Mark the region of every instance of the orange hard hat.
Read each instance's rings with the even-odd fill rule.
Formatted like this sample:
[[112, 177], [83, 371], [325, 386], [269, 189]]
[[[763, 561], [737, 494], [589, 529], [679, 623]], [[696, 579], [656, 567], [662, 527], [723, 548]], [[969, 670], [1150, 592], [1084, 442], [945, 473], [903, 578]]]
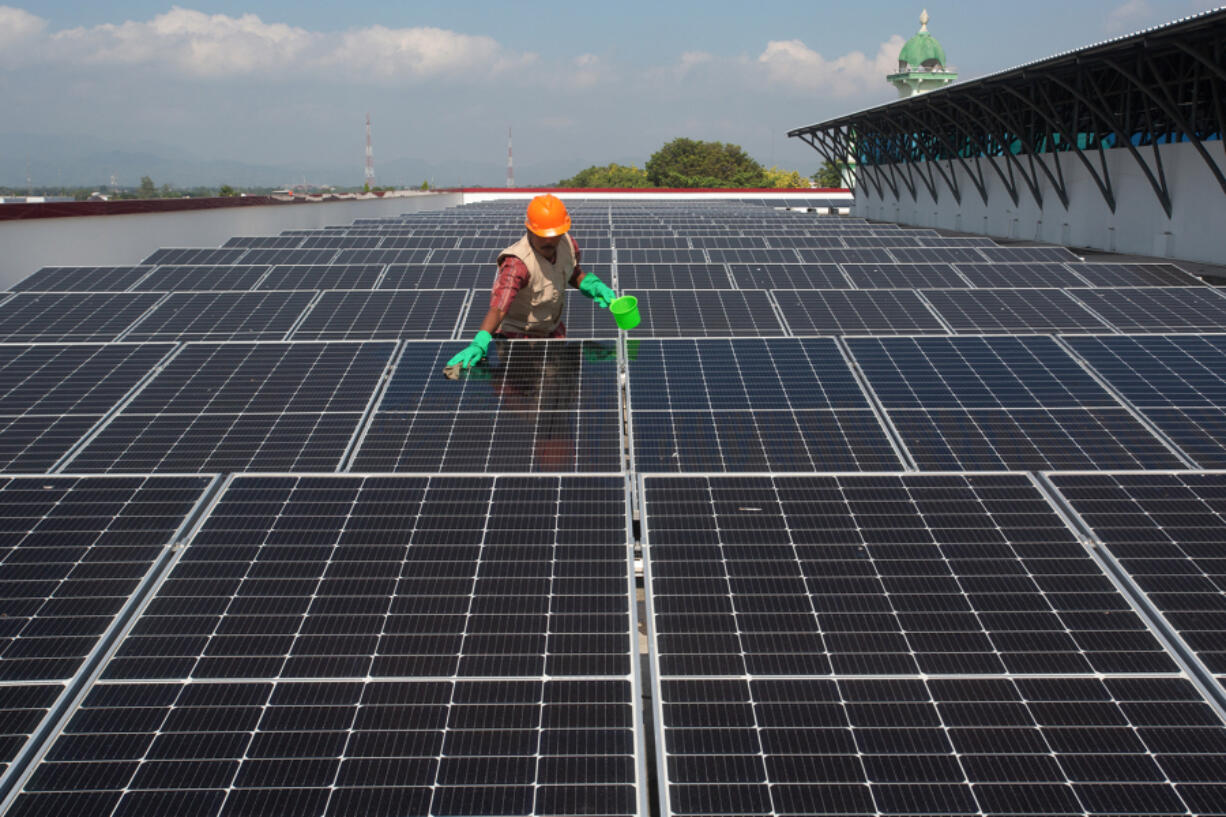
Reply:
[[570, 229], [571, 221], [565, 206], [562, 201], [552, 194], [543, 194], [532, 199], [528, 205], [525, 224], [528, 230], [539, 236], [546, 237], [551, 237], [563, 235]]

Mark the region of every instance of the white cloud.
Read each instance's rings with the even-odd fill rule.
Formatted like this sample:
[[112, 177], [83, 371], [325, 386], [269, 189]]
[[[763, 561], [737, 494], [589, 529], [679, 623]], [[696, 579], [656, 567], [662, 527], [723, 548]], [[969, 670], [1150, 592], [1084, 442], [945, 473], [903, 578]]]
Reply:
[[1107, 14], [1104, 27], [1107, 33], [1114, 35], [1129, 33], [1143, 26], [1145, 22], [1153, 18], [1153, 10], [1147, 0], [1128, 0], [1114, 8]]
[[21, 9], [5, 6], [0, 6], [0, 49], [9, 50], [32, 44], [46, 27], [46, 21]]
[[[315, 32], [281, 23], [267, 23], [253, 13], [235, 17], [176, 7], [149, 20], [66, 29], [52, 34], [43, 58], [51, 62], [92, 65], [124, 65], [148, 67], [196, 78], [242, 77], [340, 79], [346, 81], [410, 81], [448, 77], [488, 78], [536, 62], [537, 55], [508, 49], [491, 37], [468, 35], [438, 28], [420, 27], [394, 29], [379, 25], [336, 33]], [[43, 22], [22, 11], [0, 6], [0, 44], [11, 31], [30, 29], [27, 19]], [[13, 17], [14, 23], [5, 26], [6, 17]]]
[[897, 70], [898, 55], [905, 43], [905, 38], [894, 34], [890, 39], [882, 43], [872, 59], [858, 50], [830, 59], [809, 48], [801, 40], [770, 41], [757, 60], [758, 65], [765, 70], [767, 80], [772, 83], [824, 96], [845, 97], [876, 88], [883, 83], [886, 75]]
[[382, 25], [346, 32], [332, 48], [318, 61], [318, 65], [331, 69], [340, 69], [352, 75], [388, 80], [399, 79], [420, 79], [448, 75], [490, 76], [529, 64], [537, 59], [536, 55], [507, 50], [491, 37], [462, 34], [447, 30], [428, 27], [389, 29]]

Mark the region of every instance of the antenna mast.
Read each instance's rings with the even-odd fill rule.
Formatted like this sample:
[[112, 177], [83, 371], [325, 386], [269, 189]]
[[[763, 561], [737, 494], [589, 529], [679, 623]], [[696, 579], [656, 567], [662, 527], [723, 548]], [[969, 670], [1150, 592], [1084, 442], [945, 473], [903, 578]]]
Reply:
[[508, 126], [508, 142], [507, 165], [506, 188], [515, 188], [512, 154], [512, 133], [511, 126]]
[[375, 178], [374, 173], [370, 115], [368, 112], [366, 116], [365, 137], [365, 184], [368, 189], [373, 191], [375, 187]]

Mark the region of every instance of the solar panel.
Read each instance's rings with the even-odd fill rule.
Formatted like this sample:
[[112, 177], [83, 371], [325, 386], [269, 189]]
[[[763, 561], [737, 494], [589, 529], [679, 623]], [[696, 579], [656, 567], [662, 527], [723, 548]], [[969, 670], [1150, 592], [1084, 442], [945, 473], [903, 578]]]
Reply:
[[930, 288], [956, 288], [968, 286], [968, 282], [957, 273], [951, 264], [843, 264], [843, 269], [854, 286], [861, 289]]
[[733, 286], [729, 276], [727, 267], [721, 264], [640, 264], [618, 263], [618, 282], [621, 289], [629, 291], [641, 289], [727, 289]]
[[410, 265], [397, 264], [389, 265], [379, 287], [381, 289], [435, 289], [464, 288], [491, 289], [496, 277], [496, 268], [492, 261], [488, 260], [482, 263]]
[[359, 236], [351, 235], [331, 235], [325, 236], [318, 235], [304, 239], [300, 246], [305, 249], [352, 249], [375, 248], [382, 246], [384, 241], [382, 235]]
[[0, 346], [0, 382], [5, 386], [0, 398], [0, 469], [16, 472], [35, 472], [48, 470], [172, 349], [170, 344], [113, 345], [46, 345]]
[[712, 263], [746, 263], [750, 264], [765, 263], [796, 263], [798, 259], [795, 251], [791, 249], [707, 249], [707, 255]]
[[[637, 298], [642, 321], [632, 332], [637, 337], [683, 337], [762, 336], [783, 335], [784, 331], [764, 291], [756, 290], [641, 290], [633, 293]], [[611, 323], [611, 317], [601, 311], [597, 318]]]
[[1064, 247], [1050, 246], [1027, 247], [1013, 246], [1006, 247], [982, 247], [977, 250], [991, 262], [1077, 262], [1083, 260]]
[[924, 290], [923, 295], [943, 321], [959, 333], [1008, 332], [1018, 333], [1099, 330], [1107, 328], [1105, 324], [1062, 290], [1054, 289], [965, 289], [945, 290]]
[[1222, 512], [1226, 504], [1226, 478], [1220, 473], [1186, 473], [1050, 474], [1049, 478], [1097, 538], [1103, 543], [1143, 593], [1219, 683], [1226, 685], [1226, 589], [1221, 546], [1226, 527]]
[[[170, 798], [192, 814], [291, 813], [640, 814], [641, 741], [636, 737], [637, 683], [630, 659], [634, 626], [623, 478], [491, 477], [275, 477], [240, 477], [230, 485], [102, 673], [107, 682], [97, 683], [27, 782], [15, 808], [20, 813], [65, 809], [161, 810]], [[263, 529], [251, 524], [258, 509]]]
[[1166, 287], [1162, 288], [1103, 289], [1072, 289], [1069, 293], [1083, 302], [1112, 325], [1122, 331], [1215, 331], [1226, 325], [1226, 297], [1212, 287]]
[[[883, 248], [874, 249], [803, 249], [796, 249], [797, 254], [802, 262], [809, 262], [822, 264], [845, 263], [892, 263], [898, 260]], [[950, 259], [921, 259], [925, 260], [936, 260], [945, 261]]]
[[225, 242], [223, 248], [296, 248], [300, 246], [310, 247], [315, 245], [307, 242], [318, 241], [317, 237], [305, 239], [300, 236], [278, 235], [280, 236], [235, 236]]
[[151, 274], [136, 285], [134, 291], [217, 290], [253, 290], [269, 273], [270, 267], [266, 265], [164, 265], [156, 268]]
[[0, 479], [0, 524], [4, 531], [4, 544], [0, 551], [0, 598], [4, 608], [4, 629], [0, 644], [0, 682], [67, 680], [73, 677], [179, 530], [213, 478], [204, 476], [165, 477], [149, 476], [115, 479], [93, 476], [39, 476]]
[[746, 289], [843, 289], [851, 286], [838, 264], [729, 264], [728, 268], [732, 278], [739, 288]]
[[971, 264], [961, 263], [954, 265], [956, 270], [975, 287], [986, 288], [1021, 288], [1048, 287], [1063, 288], [1081, 286], [1083, 278], [1070, 271], [1067, 265], [1055, 263], [1005, 263]]
[[325, 289], [373, 289], [379, 280], [384, 268], [381, 264], [331, 264], [327, 265], [284, 265], [273, 267], [267, 277], [259, 283], [258, 288], [262, 290]]
[[[707, 252], [700, 249], [617, 249], [618, 263], [639, 264], [699, 264], [708, 263]], [[584, 252], [581, 260], [588, 261], [588, 253]]]
[[445, 380], [438, 373], [459, 348], [457, 344], [406, 343], [387, 390], [357, 448], [350, 471], [471, 472], [617, 472], [623, 470], [620, 401], [618, 393], [616, 350], [612, 343], [503, 340], [493, 342], [487, 359], [456, 381]]
[[455, 251], [434, 251], [422, 248], [414, 249], [353, 249], [339, 250], [330, 263], [335, 264], [378, 264], [419, 263], [424, 261], [433, 252], [457, 252]]
[[628, 362], [636, 470], [641, 473], [680, 471], [750, 471], [867, 470], [896, 468], [898, 459], [849, 368], [831, 339], [814, 339], [641, 341]]
[[[477, 249], [436, 249], [431, 252], [430, 257], [431, 264], [460, 264], [471, 265], [476, 264], [492, 266], [497, 262], [497, 250]], [[398, 262], [418, 262], [423, 261], [425, 257], [413, 259], [397, 259]]]
[[1165, 813], [1213, 799], [1191, 768], [1226, 757], [1226, 732], [1219, 717], [1178, 668], [1122, 594], [1025, 475], [912, 475], [641, 478], [644, 550], [653, 670], [660, 692], [653, 702], [660, 758], [661, 814], [920, 814], [1136, 812], [1138, 803]]
[[153, 267], [147, 266], [125, 266], [107, 267], [86, 266], [82, 267], [44, 267], [12, 286], [12, 291], [126, 291], [147, 275]]
[[1067, 266], [1094, 286], [1103, 287], [1164, 286], [1193, 286], [1202, 284], [1200, 280], [1176, 266], [1171, 264], [1124, 264], [1102, 263], [1071, 263]]
[[[333, 249], [249, 249], [240, 261], [245, 264], [257, 264], [278, 265], [295, 264], [318, 265], [328, 264], [338, 257], [338, 251]], [[347, 263], [339, 258], [337, 263]]]
[[910, 453], [922, 470], [939, 470], [1180, 467], [1181, 461], [1050, 339], [1045, 337], [965, 337], [941, 338], [847, 338], [847, 345]]
[[811, 334], [895, 334], [946, 333], [947, 329], [912, 290], [908, 290], [776, 290], [773, 295], [791, 332], [798, 335]]
[[62, 684], [0, 684], [0, 781], [9, 771], [13, 761], [38, 727], [63, 691]]
[[1198, 463], [1205, 467], [1214, 468], [1226, 465], [1226, 337], [1215, 335], [1193, 336], [1152, 336], [1069, 337], [1066, 341], [1084, 359], [1116, 390]]
[[278, 292], [178, 292], [172, 294], [133, 326], [124, 336], [124, 340], [139, 341], [250, 340], [280, 340], [292, 328], [314, 297], [314, 293], [308, 291]]
[[234, 264], [246, 254], [247, 250], [243, 248], [220, 249], [214, 248], [161, 248], [153, 253], [140, 263], [151, 265], [225, 265]]
[[768, 246], [767, 240], [761, 236], [697, 236], [689, 240], [691, 245], [696, 248], [764, 248]]
[[[618, 250], [639, 249], [691, 249], [691, 239], [673, 234], [666, 235], [636, 236], [618, 236], [617, 241]], [[722, 237], [714, 239], [695, 238], [693, 246], [699, 248], [710, 246], [730, 246], [725, 244], [719, 244], [713, 245], [699, 242], [706, 240], [727, 241], [727, 238]]]
[[159, 301], [161, 296], [151, 293], [19, 293], [0, 304], [0, 342], [42, 341], [47, 342], [100, 341], [115, 340], [131, 324]]
[[358, 291], [325, 291], [293, 334], [293, 340], [382, 340], [406, 338], [435, 339], [451, 338], [455, 331], [467, 293], [461, 290], [358, 290]]
[[139, 393], [69, 460], [73, 471], [95, 473], [169, 471], [325, 471], [337, 469], [379, 384], [395, 345], [391, 343], [235, 343], [186, 345]]

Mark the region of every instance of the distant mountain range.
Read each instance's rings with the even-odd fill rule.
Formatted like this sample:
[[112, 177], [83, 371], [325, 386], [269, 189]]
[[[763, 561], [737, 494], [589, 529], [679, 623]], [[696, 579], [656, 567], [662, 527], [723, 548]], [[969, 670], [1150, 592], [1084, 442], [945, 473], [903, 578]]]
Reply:
[[[359, 186], [364, 179], [360, 155], [352, 166], [255, 164], [231, 160], [193, 157], [172, 146], [145, 141], [122, 144], [86, 136], [0, 133], [0, 186], [24, 188], [28, 177], [34, 186], [101, 187], [108, 185], [113, 173], [121, 187], [137, 187], [142, 176], [149, 176], [158, 187], [168, 183], [180, 188], [199, 186], [275, 187], [306, 182], [314, 185]], [[435, 186], [502, 186], [505, 182], [505, 165], [497, 162], [459, 161], [433, 161], [417, 158], [376, 160], [377, 184], [416, 187], [425, 179]], [[575, 174], [587, 164], [562, 162], [548, 166], [516, 165], [516, 180], [520, 186], [547, 185]]]

